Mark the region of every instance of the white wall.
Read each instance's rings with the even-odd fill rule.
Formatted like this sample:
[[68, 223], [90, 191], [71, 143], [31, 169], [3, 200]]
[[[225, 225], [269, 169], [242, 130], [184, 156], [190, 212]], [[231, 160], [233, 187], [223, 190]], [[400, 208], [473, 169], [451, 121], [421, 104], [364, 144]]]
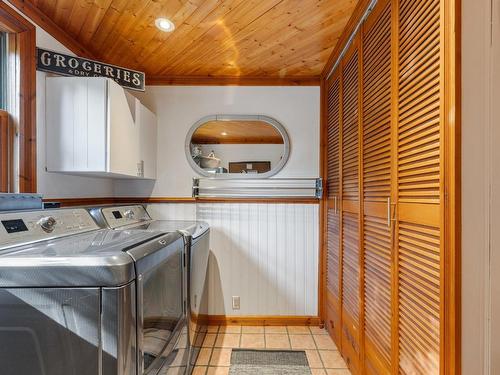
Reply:
[[[225, 315], [317, 315], [318, 295], [318, 243], [319, 207], [315, 204], [158, 204], [147, 207], [154, 218], [170, 219], [177, 218], [205, 220], [211, 225], [211, 247], [213, 255], [210, 260], [210, 314]], [[291, 139], [291, 153], [289, 162], [276, 177], [319, 177], [319, 87], [148, 87], [147, 92], [140, 99], [158, 115], [158, 178], [157, 183], [144, 181], [116, 181], [115, 194], [125, 196], [190, 197], [192, 178], [195, 174], [187, 161], [184, 149], [187, 132], [196, 121], [205, 116], [216, 114], [264, 114], [275, 118], [285, 126]], [[232, 310], [231, 296], [241, 296], [241, 310]]]
[[196, 204], [192, 203], [176, 203], [174, 204], [151, 204], [147, 206], [147, 210], [153, 219], [162, 220], [196, 220]]
[[492, 153], [490, 168], [492, 174], [491, 183], [491, 238], [491, 245], [490, 252], [491, 256], [490, 269], [491, 305], [491, 374], [500, 374], [500, 264], [500, 216], [500, 150], [499, 146], [500, 142], [500, 32], [500, 0], [494, 0], [492, 3], [492, 33], [491, 56], [491, 74], [490, 78], [491, 88], [491, 97], [490, 102], [491, 110], [490, 125], [491, 135], [488, 139], [490, 143], [490, 149]]
[[[318, 303], [318, 214], [319, 206], [314, 204], [238, 204], [216, 203], [218, 204], [153, 204], [148, 206], [148, 211], [155, 219], [167, 219], [202, 220], [208, 222], [211, 228], [211, 246], [212, 254], [209, 265], [209, 313], [213, 315], [240, 316], [277, 315], [316, 316]], [[232, 310], [232, 296], [240, 296], [241, 310]]]
[[[500, 239], [500, 175], [498, 165], [500, 165], [500, 129], [499, 125], [500, 79], [499, 73], [500, 59], [500, 32], [498, 16], [500, 0], [462, 0], [462, 257], [462, 374], [470, 375], [500, 374], [500, 248], [498, 244]], [[494, 21], [491, 29], [492, 16]]]
[[290, 158], [286, 166], [276, 177], [319, 177], [319, 123], [320, 91], [319, 87], [242, 87], [236, 86], [208, 87], [172, 86], [170, 87], [148, 87], [145, 95], [140, 99], [158, 115], [158, 167], [157, 180], [154, 186], [146, 181], [120, 181], [115, 184], [115, 193], [119, 196], [143, 196], [186, 197], [191, 196], [192, 179], [196, 174], [187, 161], [184, 148], [186, 135], [193, 124], [204, 116], [216, 114], [262, 114], [275, 118], [283, 124], [289, 134], [291, 142]]

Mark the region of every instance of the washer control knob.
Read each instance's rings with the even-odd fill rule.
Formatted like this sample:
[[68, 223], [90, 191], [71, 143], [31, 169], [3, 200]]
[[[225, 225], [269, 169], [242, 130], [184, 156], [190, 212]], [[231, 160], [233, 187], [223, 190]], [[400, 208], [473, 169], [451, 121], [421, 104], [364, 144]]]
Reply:
[[132, 210], [128, 210], [124, 212], [125, 219], [126, 218], [130, 220], [134, 219], [135, 215], [134, 211]]
[[50, 216], [46, 217], [44, 217], [39, 220], [38, 223], [42, 229], [43, 230], [48, 233], [50, 233], [54, 230], [57, 223], [56, 219], [54, 217]]

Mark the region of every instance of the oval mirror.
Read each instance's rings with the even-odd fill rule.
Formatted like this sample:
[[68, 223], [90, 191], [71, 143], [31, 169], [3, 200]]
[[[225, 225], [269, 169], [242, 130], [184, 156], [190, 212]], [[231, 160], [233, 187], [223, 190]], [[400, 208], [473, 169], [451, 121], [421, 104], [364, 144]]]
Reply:
[[194, 124], [187, 135], [185, 148], [188, 161], [196, 172], [207, 177], [226, 177], [263, 178], [272, 176], [281, 170], [287, 162], [290, 150], [290, 142], [285, 128], [276, 120], [268, 116], [254, 115], [216, 115], [203, 118]]

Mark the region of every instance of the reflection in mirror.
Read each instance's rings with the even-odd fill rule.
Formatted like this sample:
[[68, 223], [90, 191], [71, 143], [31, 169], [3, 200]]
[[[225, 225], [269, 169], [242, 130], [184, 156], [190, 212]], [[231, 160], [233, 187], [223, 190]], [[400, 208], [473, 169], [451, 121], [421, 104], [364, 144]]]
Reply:
[[288, 138], [284, 129], [276, 120], [263, 116], [212, 116], [198, 122], [189, 133], [189, 154], [190, 162], [197, 172], [205, 176], [228, 175], [226, 174], [260, 177], [267, 177], [278, 172], [284, 165], [288, 156], [289, 147]]

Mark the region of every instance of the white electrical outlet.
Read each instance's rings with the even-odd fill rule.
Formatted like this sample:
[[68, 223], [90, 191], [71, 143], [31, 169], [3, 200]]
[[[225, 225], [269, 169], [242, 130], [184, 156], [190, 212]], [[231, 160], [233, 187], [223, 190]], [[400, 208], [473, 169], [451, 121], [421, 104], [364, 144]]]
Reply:
[[240, 297], [238, 296], [233, 296], [232, 299], [232, 306], [233, 310], [239, 310], [240, 308]]

